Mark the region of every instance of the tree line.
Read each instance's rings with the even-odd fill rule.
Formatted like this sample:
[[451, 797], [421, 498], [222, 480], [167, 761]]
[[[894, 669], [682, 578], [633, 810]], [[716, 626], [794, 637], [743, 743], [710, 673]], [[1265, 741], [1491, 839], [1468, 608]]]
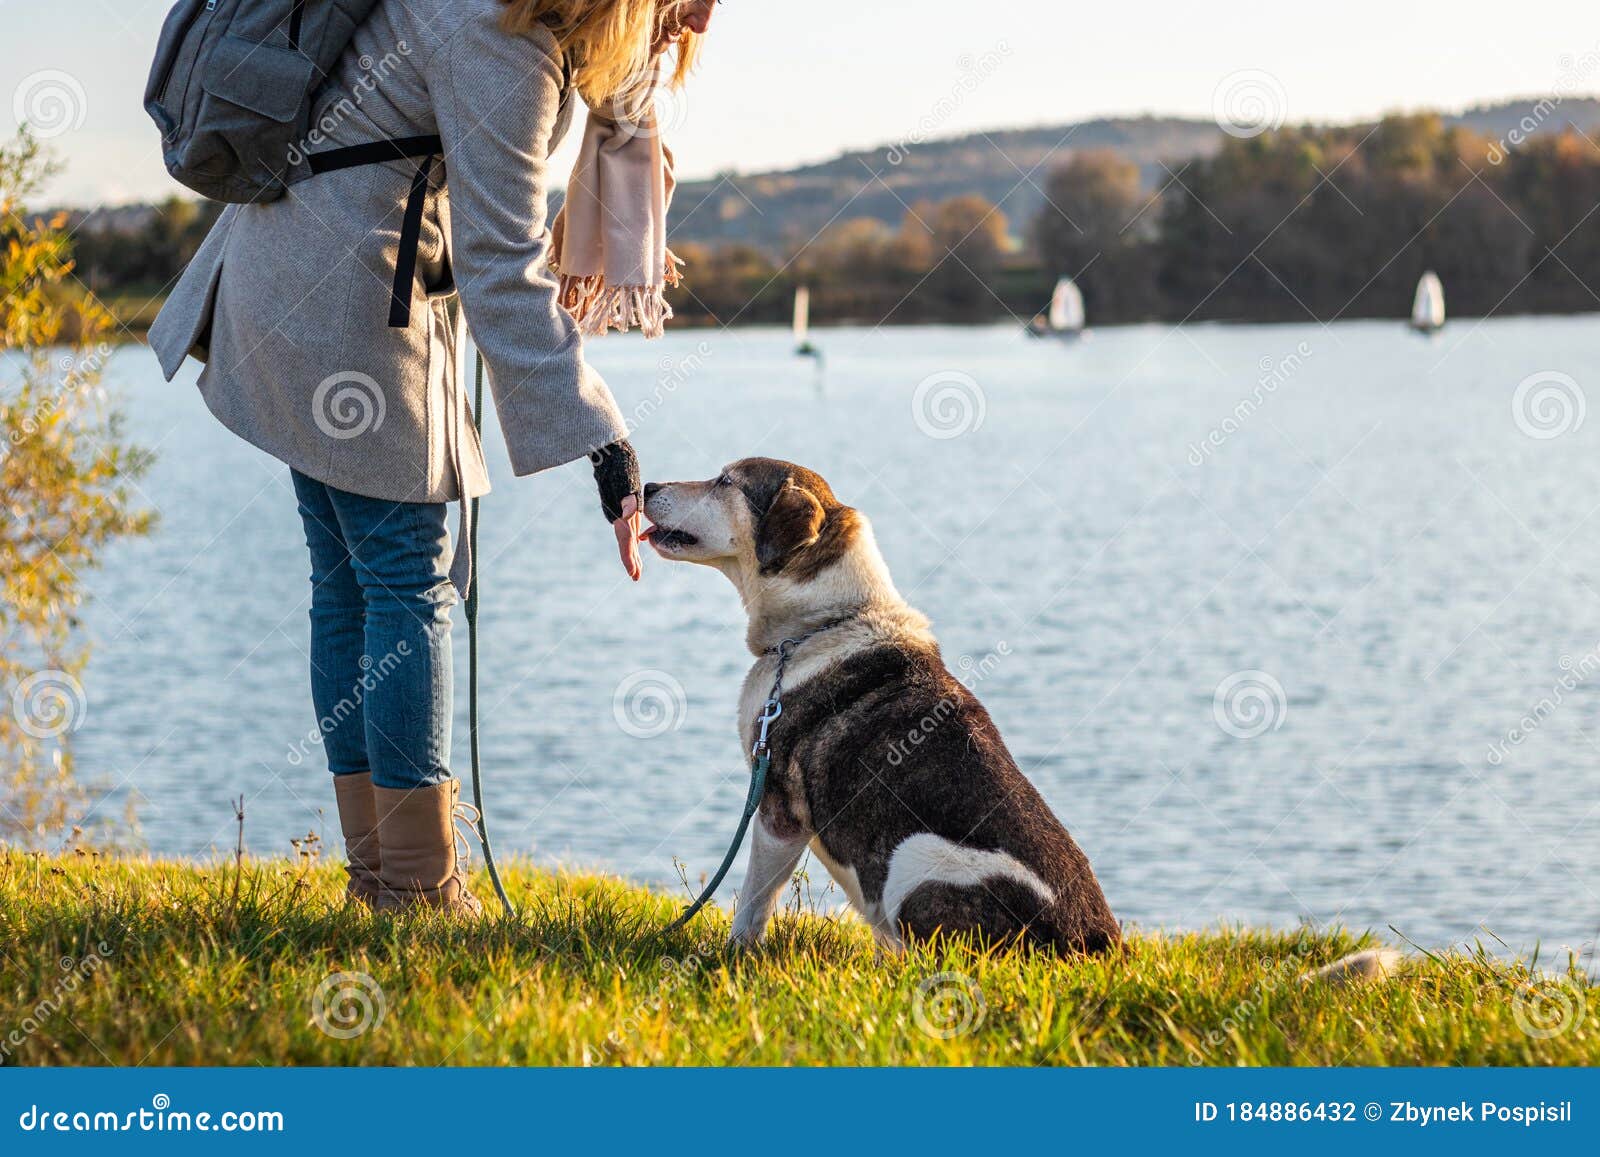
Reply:
[[1016, 238], [1004, 216], [979, 197], [913, 205], [897, 229], [874, 220], [843, 220], [778, 261], [747, 247], [685, 248], [691, 264], [675, 307], [680, 315], [719, 321], [783, 321], [794, 286], [811, 285], [813, 318], [896, 322], [1025, 319], [1043, 307], [1058, 276], [1073, 276], [1084, 291], [1091, 323], [1217, 319], [1263, 321], [1407, 316], [1418, 277], [1430, 268], [1442, 276], [1453, 314], [1572, 312], [1600, 310], [1600, 147], [1575, 130], [1539, 136], [1515, 149], [1432, 115], [1390, 117], [1370, 126], [1288, 128], [1247, 139], [1227, 138], [1216, 155], [1166, 166], [1152, 191], [1135, 164], [1112, 150], [1075, 153], [1045, 178], [1043, 206]]
[[[1085, 292], [1091, 324], [1199, 319], [1278, 320], [1404, 316], [1419, 275], [1431, 268], [1442, 276], [1453, 315], [1600, 309], [1600, 147], [1575, 130], [1540, 135], [1514, 149], [1433, 115], [1414, 115], [1359, 126], [1286, 128], [1247, 139], [1226, 138], [1215, 155], [1164, 165], [1153, 190], [1134, 163], [1110, 149], [1078, 152], [1041, 178], [1044, 202], [1032, 221], [1011, 222], [982, 196], [913, 203], [897, 225], [870, 218], [841, 219], [789, 252], [773, 253], [745, 244], [674, 244], [686, 262], [684, 282], [671, 297], [682, 323], [783, 323], [798, 285], [810, 286], [813, 320], [882, 323], [1026, 320], [1043, 307], [1058, 276], [1071, 275]], [[214, 218], [216, 208], [173, 199], [140, 231], [80, 235], [79, 275], [99, 293], [157, 292], [182, 270]]]

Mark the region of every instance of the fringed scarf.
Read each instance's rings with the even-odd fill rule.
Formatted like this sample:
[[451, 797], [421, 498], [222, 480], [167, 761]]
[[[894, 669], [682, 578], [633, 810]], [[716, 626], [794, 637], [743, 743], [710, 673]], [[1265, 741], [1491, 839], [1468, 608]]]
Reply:
[[666, 247], [666, 218], [673, 188], [672, 155], [660, 137], [653, 99], [660, 75], [653, 75], [630, 94], [614, 99], [604, 113], [591, 110], [563, 206], [552, 227], [552, 268], [560, 276], [562, 304], [578, 322], [581, 333], [596, 337], [611, 329], [625, 332], [636, 325], [647, 338], [659, 337], [673, 313], [665, 298], [666, 287], [678, 285], [680, 260]]

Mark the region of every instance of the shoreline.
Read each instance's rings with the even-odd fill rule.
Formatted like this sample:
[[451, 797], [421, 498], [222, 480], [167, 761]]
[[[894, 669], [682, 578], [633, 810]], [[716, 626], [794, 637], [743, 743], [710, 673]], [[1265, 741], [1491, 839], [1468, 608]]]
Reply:
[[[1314, 325], [1325, 327], [1370, 324], [1393, 325], [1397, 330], [1409, 327], [1406, 319], [1380, 315], [1369, 316], [1347, 315], [1326, 322], [1313, 318], [1212, 318], [1188, 320], [1155, 318], [1094, 324], [1087, 327], [1086, 334], [1141, 328], [1163, 328], [1215, 326], [1233, 328], [1250, 326], [1279, 327]], [[973, 330], [1015, 327], [1021, 337], [1025, 326], [1016, 319], [998, 316], [956, 320], [918, 319], [890, 320], [879, 324], [860, 317], [811, 321], [811, 330], [820, 332], [865, 328], [909, 329], [918, 327]], [[1483, 316], [1453, 315], [1441, 332], [1433, 336], [1448, 337], [1453, 327], [1475, 327], [1490, 322], [1600, 319], [1600, 309], [1589, 310], [1491, 314]], [[788, 325], [778, 321], [746, 321], [726, 326], [705, 318], [690, 318], [668, 322], [668, 333], [690, 334], [724, 330], [743, 331], [789, 331]], [[111, 344], [117, 346], [147, 344], [149, 326], [165, 301], [151, 298], [132, 320], [117, 312], [119, 328]], [[640, 340], [636, 334], [610, 335], [610, 341], [631, 337]], [[106, 301], [116, 312], [116, 298]], [[1051, 335], [1038, 339], [1047, 343]]]

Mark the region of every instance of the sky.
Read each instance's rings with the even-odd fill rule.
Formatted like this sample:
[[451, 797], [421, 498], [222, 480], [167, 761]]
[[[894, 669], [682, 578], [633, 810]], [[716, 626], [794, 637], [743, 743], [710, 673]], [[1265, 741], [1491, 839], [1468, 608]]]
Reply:
[[[1140, 4], [1072, 4], [1054, 0], [867, 0], [841, 4], [732, 0], [719, 7], [698, 76], [672, 106], [670, 139], [683, 177], [788, 167], [857, 148], [977, 130], [1070, 122], [1102, 115], [1149, 112], [1209, 118], [1253, 100], [1287, 121], [1343, 121], [1420, 108], [1456, 110], [1478, 103], [1551, 92], [1600, 92], [1600, 11], [1591, 0], [1557, 0], [1532, 8], [1474, 0], [1453, 3], [1352, 0], [1329, 6], [1240, 0], [1222, 6], [1159, 0]], [[161, 169], [156, 131], [140, 107], [145, 74], [168, 0], [0, 0], [0, 114], [8, 131], [33, 99], [59, 96], [49, 142], [66, 168], [42, 200], [49, 204], [85, 205], [157, 198], [178, 190]], [[572, 133], [558, 165], [576, 143]]]

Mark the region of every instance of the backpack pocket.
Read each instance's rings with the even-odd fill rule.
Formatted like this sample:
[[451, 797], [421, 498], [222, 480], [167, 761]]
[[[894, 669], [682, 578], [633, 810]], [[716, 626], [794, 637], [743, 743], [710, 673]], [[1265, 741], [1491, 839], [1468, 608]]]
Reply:
[[202, 87], [211, 95], [279, 123], [291, 123], [306, 102], [312, 79], [317, 73], [315, 63], [295, 50], [254, 42], [230, 34], [219, 39], [206, 66]]
[[204, 102], [194, 123], [204, 127], [190, 138], [181, 164], [190, 174], [213, 177], [246, 193], [244, 197], [229, 194], [228, 189], [202, 190], [221, 200], [268, 200], [280, 195], [295, 158], [301, 118], [316, 71], [316, 64], [295, 50], [228, 35], [217, 39], [199, 77]]

